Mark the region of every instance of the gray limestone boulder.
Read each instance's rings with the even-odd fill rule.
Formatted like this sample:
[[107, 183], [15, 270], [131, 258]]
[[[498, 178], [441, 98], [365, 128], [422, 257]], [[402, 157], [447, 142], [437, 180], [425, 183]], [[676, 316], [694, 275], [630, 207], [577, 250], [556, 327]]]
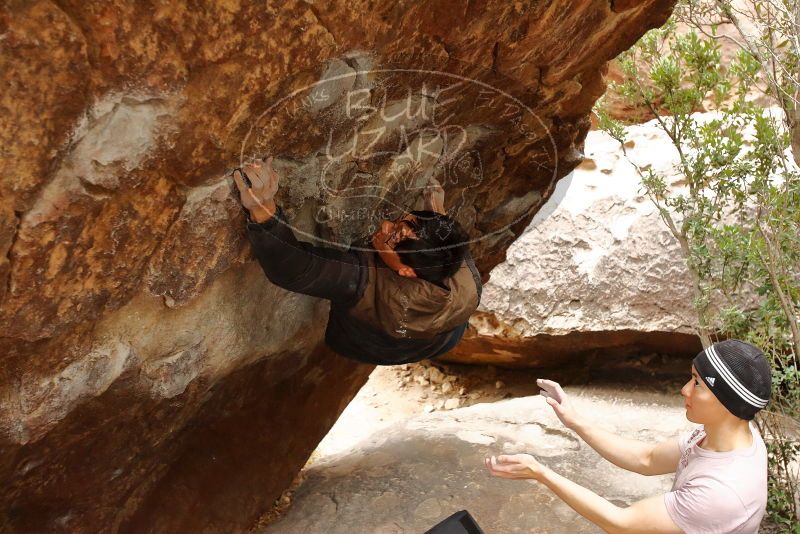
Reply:
[[[652, 352], [693, 355], [701, 348], [691, 326], [696, 321], [693, 306], [692, 282], [683, 255], [652, 202], [643, 193], [639, 175], [623, 153], [622, 145], [603, 132], [591, 131], [587, 137], [584, 161], [572, 174], [557, 184], [554, 194], [515, 243], [508, 250], [505, 262], [494, 268], [484, 289], [480, 308], [470, 321], [471, 326], [464, 340], [446, 359], [466, 363], [490, 363], [511, 366], [555, 366], [593, 351], [603, 351], [605, 358], [615, 353]], [[628, 128], [627, 155], [637, 164], [670, 176], [677, 156], [667, 136], [652, 122]], [[673, 179], [672, 187], [679, 191], [682, 182]]]

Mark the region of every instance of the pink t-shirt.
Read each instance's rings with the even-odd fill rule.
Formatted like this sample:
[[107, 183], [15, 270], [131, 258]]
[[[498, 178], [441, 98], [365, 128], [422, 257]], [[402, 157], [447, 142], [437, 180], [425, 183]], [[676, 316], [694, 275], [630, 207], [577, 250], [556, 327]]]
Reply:
[[675, 524], [688, 534], [700, 533], [719, 534], [756, 534], [766, 509], [767, 495], [767, 453], [765, 445], [757, 429], [750, 423], [753, 442], [749, 448], [723, 452], [710, 451], [697, 446], [705, 436], [703, 425], [681, 436], [679, 443], [681, 454], [672, 490], [663, 497], [668, 512]]

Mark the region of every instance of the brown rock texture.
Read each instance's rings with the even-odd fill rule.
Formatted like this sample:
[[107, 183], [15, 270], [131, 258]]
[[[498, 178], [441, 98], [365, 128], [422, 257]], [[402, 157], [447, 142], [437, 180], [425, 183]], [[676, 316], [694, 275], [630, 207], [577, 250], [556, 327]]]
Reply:
[[[567, 366], [575, 368], [597, 361], [611, 361], [656, 353], [690, 357], [695, 355], [703, 348], [696, 335], [677, 332], [644, 332], [633, 330], [579, 331], [558, 335], [544, 334], [528, 337], [517, 336], [512, 332], [497, 333], [504, 325], [498, 323], [496, 317], [479, 312], [471, 320], [471, 325], [460, 344], [446, 355], [446, 360], [454, 363], [487, 364], [511, 368], [557, 368]], [[490, 329], [493, 333], [487, 334]]]
[[[343, 244], [368, 229], [375, 219], [351, 214], [402, 201], [411, 186], [436, 175], [448, 190], [448, 207], [475, 239], [472, 250], [484, 274], [503, 259], [508, 245], [521, 233], [558, 180], [579, 163], [591, 107], [604, 89], [604, 64], [669, 15], [672, 0], [551, 2], [463, 1], [401, 2], [257, 2], [249, 0], [155, 2], [8, 0], [0, 4], [0, 481], [0, 532], [235, 532], [246, 528], [282, 492], [371, 370], [338, 357], [321, 347], [327, 304], [271, 286], [253, 261], [243, 233], [243, 218], [224, 172], [248, 156], [272, 154], [284, 178], [280, 200], [296, 228]], [[409, 102], [436, 103], [447, 124], [424, 115], [386, 113]], [[432, 90], [449, 80], [460, 80], [447, 98]], [[363, 186], [379, 192], [365, 197], [342, 194]], [[349, 215], [319, 219], [320, 208]], [[453, 125], [458, 143], [448, 145], [447, 125]], [[407, 158], [414, 172], [397, 173]], [[380, 140], [365, 137], [378, 129]]]

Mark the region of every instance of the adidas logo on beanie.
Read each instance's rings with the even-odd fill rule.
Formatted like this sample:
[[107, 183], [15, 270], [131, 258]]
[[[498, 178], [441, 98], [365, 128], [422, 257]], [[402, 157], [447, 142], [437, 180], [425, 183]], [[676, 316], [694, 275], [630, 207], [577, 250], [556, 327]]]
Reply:
[[745, 420], [752, 420], [757, 412], [768, 405], [771, 393], [771, 369], [762, 351], [753, 345], [737, 340], [732, 339], [713, 344], [696, 356], [693, 363], [699, 375], [719, 400], [731, 413]]

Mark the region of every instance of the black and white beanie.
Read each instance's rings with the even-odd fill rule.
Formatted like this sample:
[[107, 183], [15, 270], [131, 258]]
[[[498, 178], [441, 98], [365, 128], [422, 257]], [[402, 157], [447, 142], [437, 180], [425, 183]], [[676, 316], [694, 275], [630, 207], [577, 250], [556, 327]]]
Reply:
[[742, 419], [752, 420], [757, 412], [768, 405], [771, 393], [771, 368], [762, 351], [753, 345], [739, 340], [730, 339], [713, 344], [697, 355], [693, 361], [695, 369], [707, 386], [730, 412]]

